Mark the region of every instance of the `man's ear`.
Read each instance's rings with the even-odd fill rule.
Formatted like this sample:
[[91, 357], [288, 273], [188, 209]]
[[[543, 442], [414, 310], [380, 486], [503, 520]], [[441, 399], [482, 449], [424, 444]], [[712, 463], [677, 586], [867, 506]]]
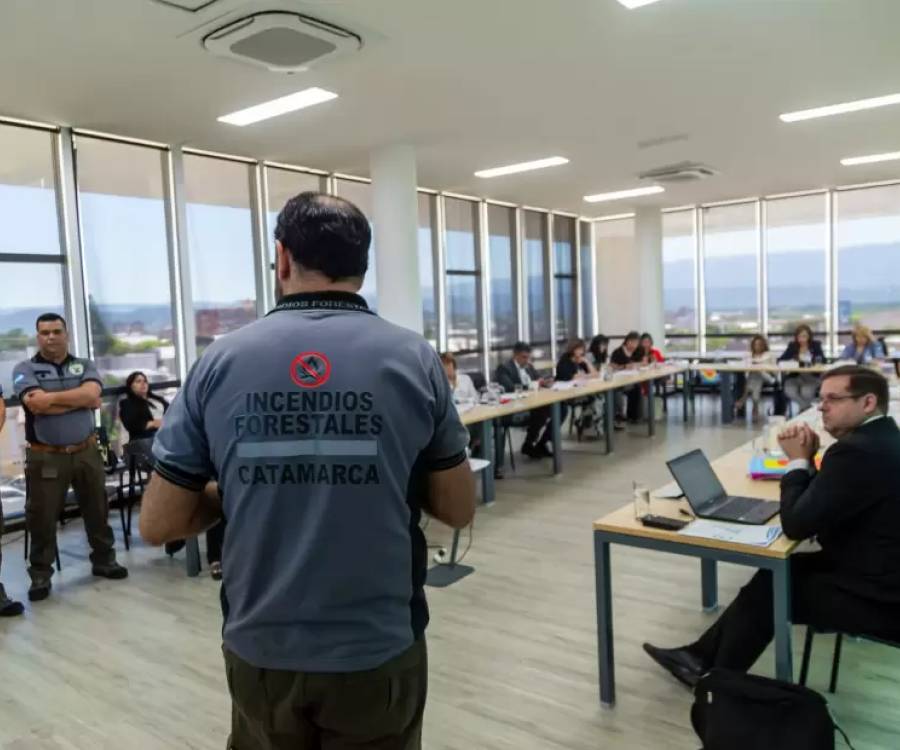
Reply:
[[290, 254], [279, 240], [276, 240], [275, 245], [276, 254], [275, 261], [275, 267], [276, 277], [282, 281], [286, 280], [290, 277], [291, 269], [291, 258]]

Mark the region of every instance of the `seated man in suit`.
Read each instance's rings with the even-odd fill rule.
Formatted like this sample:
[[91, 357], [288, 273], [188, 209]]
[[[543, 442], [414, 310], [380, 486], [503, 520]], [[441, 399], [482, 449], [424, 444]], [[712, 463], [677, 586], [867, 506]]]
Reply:
[[[791, 557], [792, 622], [830, 630], [900, 641], [900, 430], [888, 414], [889, 396], [888, 383], [879, 373], [853, 364], [830, 370], [823, 375], [820, 406], [824, 427], [837, 441], [827, 451], [817, 474], [812, 461], [819, 447], [819, 438], [807, 423], [789, 425], [780, 436], [781, 447], [790, 461], [786, 475], [781, 479], [781, 525], [789, 539], [817, 538], [822, 551]], [[710, 667], [746, 671], [755, 663], [773, 637], [773, 598], [771, 573], [759, 570], [718, 620], [697, 642], [679, 649], [661, 649], [645, 643], [649, 655], [682, 682], [691, 685]]]
[[[513, 358], [498, 367], [495, 376], [496, 381], [508, 392], [514, 392], [517, 386], [522, 386], [526, 391], [534, 382], [544, 387], [553, 381], [549, 378], [541, 378], [537, 371], [531, 363], [531, 346], [523, 342], [518, 342], [513, 346]], [[522, 447], [523, 454], [532, 458], [553, 457], [549, 446], [552, 440], [551, 427], [551, 407], [547, 406], [530, 411], [525, 440]], [[500, 449], [499, 454], [502, 455], [502, 443], [498, 442]]]

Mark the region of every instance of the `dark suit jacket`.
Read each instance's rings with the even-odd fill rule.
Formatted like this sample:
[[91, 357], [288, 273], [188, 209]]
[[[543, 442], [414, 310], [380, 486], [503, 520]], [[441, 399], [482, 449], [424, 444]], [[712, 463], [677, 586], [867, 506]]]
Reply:
[[[809, 349], [812, 356], [812, 360], [814, 364], [824, 364], [826, 359], [820, 342], [813, 340], [809, 343]], [[778, 359], [778, 361], [790, 361], [799, 359], [799, 348], [795, 341], [791, 341], [788, 345], [786, 349]]]
[[[524, 385], [521, 381], [517, 366], [514, 360], [510, 360], [498, 366], [495, 375], [496, 382], [503, 387], [505, 392], [513, 392], [516, 385]], [[524, 369], [525, 369], [532, 381], [540, 381], [540, 375], [530, 362]]]
[[823, 550], [822, 554], [843, 588], [867, 599], [900, 604], [900, 431], [892, 418], [885, 417], [863, 425], [831, 446], [826, 452], [819, 472], [812, 476], [806, 471], [794, 470], [783, 477], [781, 483], [781, 521], [784, 532], [789, 538], [800, 539], [816, 536]]
[[[149, 405], [146, 400], [133, 396], [127, 396], [119, 402], [119, 415], [124, 427], [129, 434], [129, 440], [138, 440], [154, 436], [157, 430], [153, 429], [146, 429], [147, 424], [154, 419]], [[149, 397], [162, 404], [164, 414], [169, 405], [168, 401], [162, 397], [151, 393]]]

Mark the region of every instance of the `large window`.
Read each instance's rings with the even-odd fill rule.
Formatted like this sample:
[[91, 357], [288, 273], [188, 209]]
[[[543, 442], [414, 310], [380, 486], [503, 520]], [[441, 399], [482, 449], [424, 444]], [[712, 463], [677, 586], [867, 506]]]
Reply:
[[267, 192], [267, 249], [270, 262], [274, 261], [274, 233], [278, 215], [289, 200], [302, 192], [323, 192], [325, 180], [323, 176], [307, 172], [276, 167], [266, 166], [265, 173]]
[[706, 300], [706, 317], [707, 349], [743, 349], [747, 345], [741, 340], [760, 329], [759, 309], [757, 203], [751, 202], [703, 209], [703, 227], [704, 269]]
[[591, 238], [591, 222], [580, 221], [578, 225], [579, 229], [580, 279], [582, 306], [581, 310], [582, 316], [581, 326], [583, 335], [588, 338], [594, 335], [594, 308], [596, 303], [593, 292], [594, 266], [594, 256]]
[[175, 338], [171, 300], [164, 189], [163, 162], [166, 152], [153, 148], [78, 136], [77, 140], [76, 161], [91, 336], [92, 353], [105, 383], [121, 384], [132, 370], [142, 370], [152, 380], [169, 380], [177, 374]]
[[492, 369], [508, 356], [507, 350], [511, 349], [518, 337], [518, 328], [516, 274], [516, 209], [489, 203], [488, 208], [489, 255], [490, 271], [490, 340], [491, 356], [490, 363]]
[[554, 265], [554, 284], [556, 323], [556, 340], [562, 344], [577, 336], [578, 323], [576, 299], [576, 219], [567, 217], [554, 216], [553, 223]]
[[[847, 332], [858, 320], [874, 329], [884, 331], [900, 331], [900, 185], [887, 186], [838, 192], [835, 197], [836, 213], [835, 241], [837, 252], [837, 301], [838, 327], [841, 332]], [[887, 335], [889, 345], [897, 346], [900, 342], [900, 335], [892, 333]]]
[[370, 182], [345, 179], [336, 179], [336, 194], [355, 204], [364, 214], [368, 218], [372, 232], [372, 240], [369, 253], [368, 271], [360, 293], [366, 300], [368, 304], [373, 310], [377, 310], [376, 250], [374, 223], [374, 202], [372, 187]]
[[448, 350], [461, 354], [458, 358], [459, 369], [480, 370], [483, 347], [480, 334], [482, 314], [480, 288], [481, 276], [478, 250], [478, 203], [471, 201], [445, 197], [446, 300]]
[[436, 223], [436, 196], [426, 193], [419, 192], [417, 196], [418, 206], [418, 230], [417, 234], [419, 274], [422, 294], [423, 318], [423, 334], [432, 346], [438, 348], [438, 316], [436, 304], [435, 282], [434, 245]]
[[662, 214], [663, 298], [666, 339], [665, 343], [667, 351], [693, 351], [697, 349], [697, 337], [698, 325], [696, 283], [696, 246], [694, 230], [694, 210], [688, 210]]
[[191, 270], [191, 279], [198, 355], [213, 340], [256, 319], [256, 296], [250, 190], [251, 166], [245, 163], [189, 154], [184, 157], [187, 223]]
[[541, 212], [524, 211], [524, 244], [523, 242], [528, 317], [527, 333], [529, 341], [534, 348], [533, 356], [538, 359], [548, 356], [551, 338], [549, 291], [547, 268], [548, 247], [547, 226], [547, 216]]
[[767, 265], [767, 279], [768, 331], [777, 338], [778, 334], [791, 334], [799, 323], [807, 323], [816, 333], [825, 332], [827, 303], [826, 270], [827, 263], [826, 196], [822, 194], [766, 201], [765, 241]]

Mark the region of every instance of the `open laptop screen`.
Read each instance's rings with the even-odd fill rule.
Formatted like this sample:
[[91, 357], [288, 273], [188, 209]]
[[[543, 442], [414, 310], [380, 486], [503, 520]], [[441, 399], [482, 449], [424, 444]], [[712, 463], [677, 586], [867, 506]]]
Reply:
[[702, 451], [698, 449], [671, 460], [667, 464], [676, 481], [692, 507], [696, 511], [702, 511], [707, 505], [724, 497], [725, 493], [724, 489]]

